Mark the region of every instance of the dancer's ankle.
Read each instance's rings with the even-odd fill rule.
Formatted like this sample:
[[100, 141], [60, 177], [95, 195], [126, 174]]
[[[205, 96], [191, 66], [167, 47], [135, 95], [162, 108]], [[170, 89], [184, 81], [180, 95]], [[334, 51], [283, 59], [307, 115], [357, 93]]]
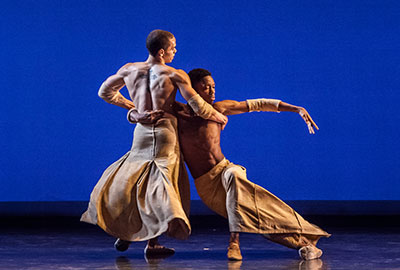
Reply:
[[231, 244], [235, 244], [240, 245], [239, 237], [239, 233], [237, 232], [233, 232], [230, 234], [230, 238], [229, 242], [230, 246]]

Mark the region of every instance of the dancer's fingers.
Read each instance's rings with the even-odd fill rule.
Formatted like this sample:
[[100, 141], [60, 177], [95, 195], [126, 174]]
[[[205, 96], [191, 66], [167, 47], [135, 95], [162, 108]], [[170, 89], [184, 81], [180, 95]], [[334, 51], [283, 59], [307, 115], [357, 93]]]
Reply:
[[319, 128], [316, 123], [315, 123], [311, 117], [310, 115], [309, 118], [309, 119], [314, 127], [318, 130], [319, 130]]

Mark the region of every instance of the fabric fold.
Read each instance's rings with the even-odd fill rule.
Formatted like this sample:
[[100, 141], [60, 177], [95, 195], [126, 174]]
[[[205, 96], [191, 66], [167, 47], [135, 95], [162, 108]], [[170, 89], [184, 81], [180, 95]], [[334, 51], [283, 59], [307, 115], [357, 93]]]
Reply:
[[134, 134], [132, 149], [122, 157], [107, 168], [92, 191], [87, 211], [81, 216], [81, 221], [99, 225], [106, 232], [118, 238], [129, 241], [141, 241], [151, 239], [166, 232], [169, 236], [181, 239], [188, 238], [191, 230], [188, 218], [190, 207], [190, 191], [187, 173], [180, 152], [177, 136], [177, 122], [175, 118], [161, 118], [156, 124], [148, 125], [137, 124]]
[[229, 227], [231, 232], [242, 232], [264, 234], [275, 234], [292, 233], [304, 235], [314, 235], [318, 238], [324, 236], [329, 237], [329, 234], [315, 225], [310, 223], [289, 206], [269, 191], [251, 182], [247, 179], [246, 170], [244, 167], [236, 165], [224, 159], [206, 174], [201, 176], [195, 180], [196, 189], [200, 197], [203, 201], [210, 209], [229, 220]]

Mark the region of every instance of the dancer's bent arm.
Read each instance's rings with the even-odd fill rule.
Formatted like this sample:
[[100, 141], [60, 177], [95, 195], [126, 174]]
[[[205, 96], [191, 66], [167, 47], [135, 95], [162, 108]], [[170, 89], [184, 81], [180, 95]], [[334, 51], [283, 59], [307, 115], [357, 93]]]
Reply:
[[98, 92], [99, 97], [100, 97], [109, 103], [129, 110], [135, 107], [132, 101], [125, 98], [119, 91], [125, 86], [124, 78], [124, 74], [121, 68], [116, 74], [109, 77], [103, 82]]

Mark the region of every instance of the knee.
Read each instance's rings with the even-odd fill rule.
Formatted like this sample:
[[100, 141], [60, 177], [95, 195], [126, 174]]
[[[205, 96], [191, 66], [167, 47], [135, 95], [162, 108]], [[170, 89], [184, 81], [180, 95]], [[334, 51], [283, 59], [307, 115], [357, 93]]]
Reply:
[[226, 189], [236, 184], [236, 181], [244, 176], [245, 176], [245, 170], [243, 167], [237, 166], [227, 168], [223, 174], [223, 184], [225, 188]]
[[239, 177], [241, 173], [240, 169], [242, 168], [234, 166], [236, 167], [231, 167], [225, 170], [224, 174], [224, 178], [229, 179], [235, 179]]

